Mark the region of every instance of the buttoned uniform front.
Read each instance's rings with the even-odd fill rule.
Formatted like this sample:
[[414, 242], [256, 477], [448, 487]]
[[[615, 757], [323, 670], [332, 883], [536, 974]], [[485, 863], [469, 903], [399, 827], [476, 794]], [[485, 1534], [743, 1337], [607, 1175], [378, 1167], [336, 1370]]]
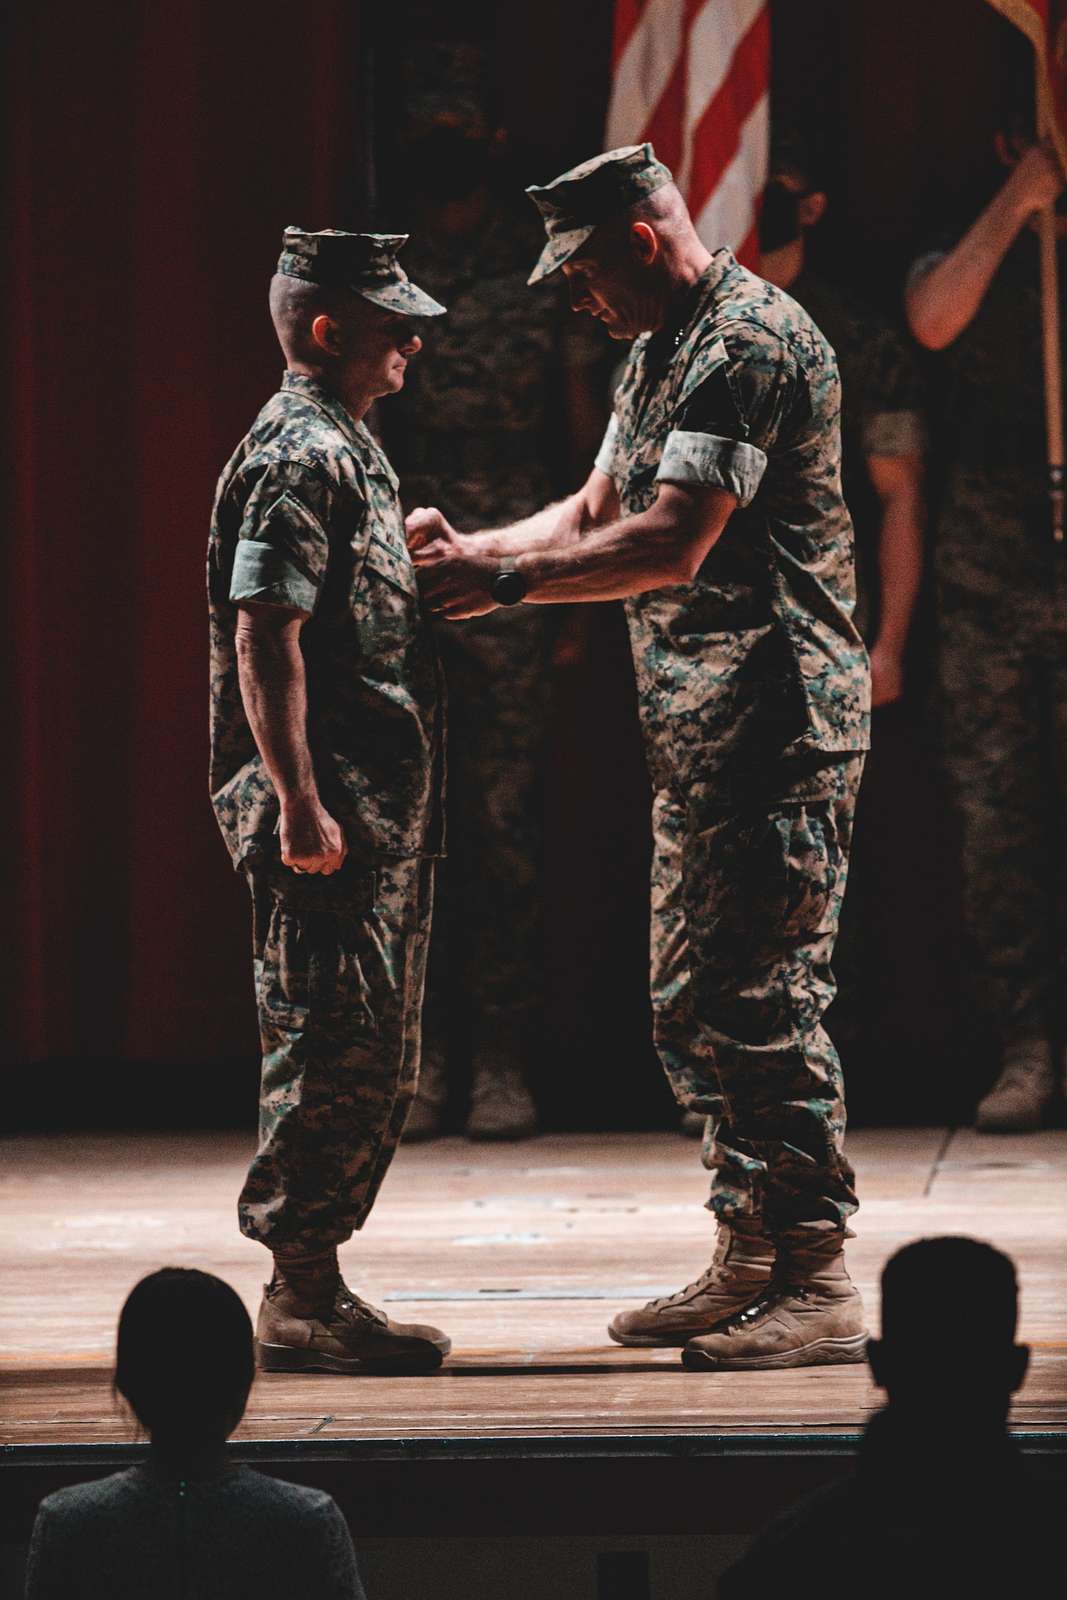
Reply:
[[624, 516], [648, 510], [663, 482], [727, 489], [740, 503], [692, 582], [646, 592], [626, 602], [649, 767], [653, 783], [652, 991], [657, 1048], [680, 1103], [709, 1115], [703, 1161], [715, 1173], [709, 1206], [721, 1219], [762, 1213], [772, 1227], [841, 1228], [856, 1206], [853, 1175], [843, 1152], [844, 1110], [840, 1062], [820, 1020], [834, 993], [830, 959], [846, 879], [852, 816], [869, 733], [870, 669], [854, 620], [855, 582], [852, 528], [840, 485], [840, 384], [832, 350], [799, 305], [718, 250], [669, 328], [634, 343], [597, 464], [615, 484]]
[[[321, 1250], [341, 1241], [365, 1221], [392, 1155], [417, 1084], [420, 1012], [431, 911], [433, 861], [443, 848], [444, 718], [440, 671], [432, 633], [421, 614], [393, 470], [369, 432], [321, 382], [289, 372], [223, 471], [214, 506], [208, 561], [211, 644], [211, 795], [234, 865], [246, 871], [253, 897], [255, 977], [263, 1054], [259, 1144], [238, 1205], [242, 1232], [275, 1248]], [[234, 631], [240, 602], [281, 606], [308, 614], [300, 636], [307, 678], [308, 736], [320, 797], [344, 829], [349, 852], [341, 871], [329, 876], [295, 874], [280, 861], [278, 799], [245, 715], [239, 686]]]

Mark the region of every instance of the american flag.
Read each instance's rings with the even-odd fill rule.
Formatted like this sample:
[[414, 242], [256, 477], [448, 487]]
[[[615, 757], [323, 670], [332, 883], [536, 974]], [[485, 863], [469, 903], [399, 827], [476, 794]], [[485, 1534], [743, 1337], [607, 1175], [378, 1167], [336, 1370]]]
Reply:
[[727, 244], [745, 265], [758, 265], [757, 205], [767, 174], [769, 143], [769, 8], [766, 0], [616, 0], [613, 45], [613, 85], [606, 132], [606, 148], [651, 141], [659, 158], [671, 167], [703, 242], [711, 249]]

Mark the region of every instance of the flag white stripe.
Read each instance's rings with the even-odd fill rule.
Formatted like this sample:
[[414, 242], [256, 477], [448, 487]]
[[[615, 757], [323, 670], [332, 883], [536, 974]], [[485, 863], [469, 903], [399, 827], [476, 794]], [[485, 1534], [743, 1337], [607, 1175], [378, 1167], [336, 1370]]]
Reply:
[[606, 130], [607, 149], [639, 142], [668, 84], [683, 43], [683, 0], [648, 0], [638, 24], [631, 35], [617, 65]]
[[684, 155], [676, 180], [683, 194], [688, 193], [692, 167], [692, 133], [710, 102], [727, 80], [737, 48], [764, 8], [766, 0], [708, 0], [694, 19], [690, 32], [686, 97], [682, 143]]
[[769, 139], [770, 135], [769, 94], [764, 94], [742, 126], [738, 149], [733, 160], [721, 176], [715, 189], [695, 221], [696, 231], [709, 250], [726, 245], [733, 250], [737, 250], [750, 232], [755, 216], [756, 200], [764, 185], [769, 157]]

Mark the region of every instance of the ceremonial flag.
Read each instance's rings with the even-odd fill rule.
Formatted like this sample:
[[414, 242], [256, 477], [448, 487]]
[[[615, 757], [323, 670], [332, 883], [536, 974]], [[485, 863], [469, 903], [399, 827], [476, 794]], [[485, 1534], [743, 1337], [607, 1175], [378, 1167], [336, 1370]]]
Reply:
[[613, 82], [606, 134], [606, 148], [651, 141], [659, 158], [671, 168], [703, 242], [712, 249], [726, 244], [747, 266], [758, 266], [757, 215], [769, 158], [769, 108], [770, 26], [767, 0], [616, 0], [612, 62]]

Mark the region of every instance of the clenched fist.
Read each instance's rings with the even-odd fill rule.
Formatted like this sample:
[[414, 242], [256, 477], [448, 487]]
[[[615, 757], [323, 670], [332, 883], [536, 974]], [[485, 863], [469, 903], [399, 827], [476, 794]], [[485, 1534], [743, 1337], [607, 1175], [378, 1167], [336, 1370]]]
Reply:
[[347, 844], [342, 827], [326, 810], [318, 800], [291, 803], [282, 807], [279, 827], [282, 864], [295, 871], [310, 874], [332, 875], [341, 867], [347, 855]]

